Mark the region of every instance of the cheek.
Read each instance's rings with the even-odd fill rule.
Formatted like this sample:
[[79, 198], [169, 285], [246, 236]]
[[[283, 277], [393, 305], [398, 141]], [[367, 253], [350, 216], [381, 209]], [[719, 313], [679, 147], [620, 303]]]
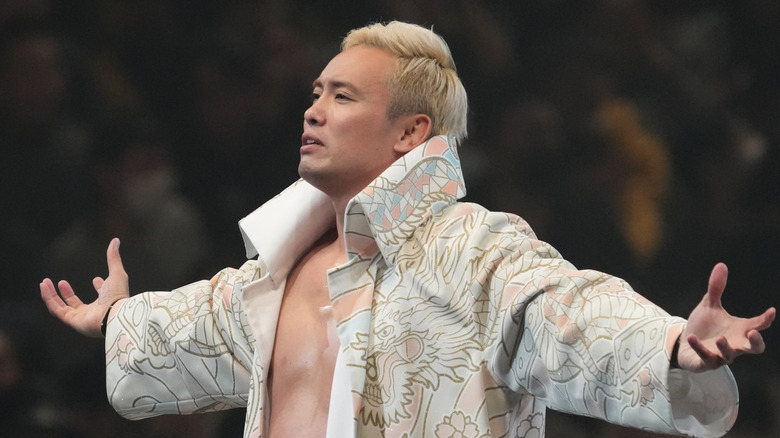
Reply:
[[344, 153], [351, 155], [350, 161], [355, 162], [385, 164], [383, 163], [395, 161], [392, 125], [387, 120], [384, 112], [376, 108], [362, 108], [358, 110], [353, 107], [337, 107], [331, 114], [331, 135], [338, 144], [343, 145]]
[[375, 152], [383, 152], [389, 148], [392, 149], [393, 137], [393, 131], [390, 125], [385, 119], [381, 119], [374, 117], [365, 117], [358, 121], [353, 125], [354, 130], [353, 135], [359, 136], [362, 141], [364, 147]]
[[389, 123], [386, 118], [386, 114], [379, 108], [374, 105], [359, 106], [355, 106], [335, 107], [333, 114], [333, 121], [338, 121], [341, 128], [345, 132], [351, 132], [357, 135], [385, 135], [389, 128]]

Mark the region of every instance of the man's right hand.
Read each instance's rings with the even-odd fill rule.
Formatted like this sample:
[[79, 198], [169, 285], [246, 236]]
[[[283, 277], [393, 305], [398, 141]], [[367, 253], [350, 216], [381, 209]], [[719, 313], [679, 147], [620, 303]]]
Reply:
[[108, 276], [104, 279], [99, 277], [93, 278], [93, 284], [98, 294], [98, 299], [88, 304], [84, 304], [76, 295], [69, 283], [63, 280], [58, 282], [59, 294], [53, 282], [46, 277], [40, 285], [41, 296], [50, 313], [80, 333], [92, 337], [102, 337], [101, 325], [111, 305], [119, 300], [129, 297], [128, 276], [124, 269], [119, 252], [119, 238], [113, 238], [107, 249]]

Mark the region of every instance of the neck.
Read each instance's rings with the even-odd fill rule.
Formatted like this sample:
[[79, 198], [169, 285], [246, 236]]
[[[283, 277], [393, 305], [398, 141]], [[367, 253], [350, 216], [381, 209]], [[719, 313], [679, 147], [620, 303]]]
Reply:
[[334, 248], [338, 253], [343, 262], [347, 262], [344, 235], [344, 226], [346, 206], [352, 197], [349, 197], [345, 199], [339, 199], [331, 197], [331, 202], [332, 200], [335, 216], [335, 239], [333, 242]]

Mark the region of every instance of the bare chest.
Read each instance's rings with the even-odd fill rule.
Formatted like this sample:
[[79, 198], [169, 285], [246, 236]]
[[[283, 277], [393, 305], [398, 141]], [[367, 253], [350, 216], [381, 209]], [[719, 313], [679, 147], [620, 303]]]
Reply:
[[327, 278], [325, 272], [312, 267], [302, 266], [298, 275], [292, 275], [287, 284], [282, 302], [277, 329], [272, 362], [276, 369], [274, 371], [277, 377], [283, 371], [275, 366], [284, 366], [284, 372], [294, 372], [299, 375], [313, 369], [319, 370], [334, 363], [339, 343], [336, 333], [336, 325], [327, 286]]
[[[270, 436], [321, 437], [325, 435], [334, 368], [339, 346], [335, 320], [327, 286], [327, 271], [334, 263], [323, 248], [315, 248], [300, 260], [288, 277], [280, 311], [269, 376], [270, 418]], [[307, 418], [305, 425], [301, 423], [300, 418]]]

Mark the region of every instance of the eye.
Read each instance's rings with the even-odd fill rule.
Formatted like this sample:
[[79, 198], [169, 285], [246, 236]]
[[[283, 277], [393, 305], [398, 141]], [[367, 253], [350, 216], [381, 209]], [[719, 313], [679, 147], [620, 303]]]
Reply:
[[346, 101], [351, 99], [343, 93], [338, 93], [335, 95], [335, 99], [338, 100], [342, 100]]
[[377, 337], [380, 339], [386, 339], [390, 337], [393, 333], [393, 327], [389, 325], [386, 325], [377, 331]]
[[319, 99], [320, 95], [318, 92], [313, 92], [311, 96], [311, 98], [312, 102], [316, 102]]

